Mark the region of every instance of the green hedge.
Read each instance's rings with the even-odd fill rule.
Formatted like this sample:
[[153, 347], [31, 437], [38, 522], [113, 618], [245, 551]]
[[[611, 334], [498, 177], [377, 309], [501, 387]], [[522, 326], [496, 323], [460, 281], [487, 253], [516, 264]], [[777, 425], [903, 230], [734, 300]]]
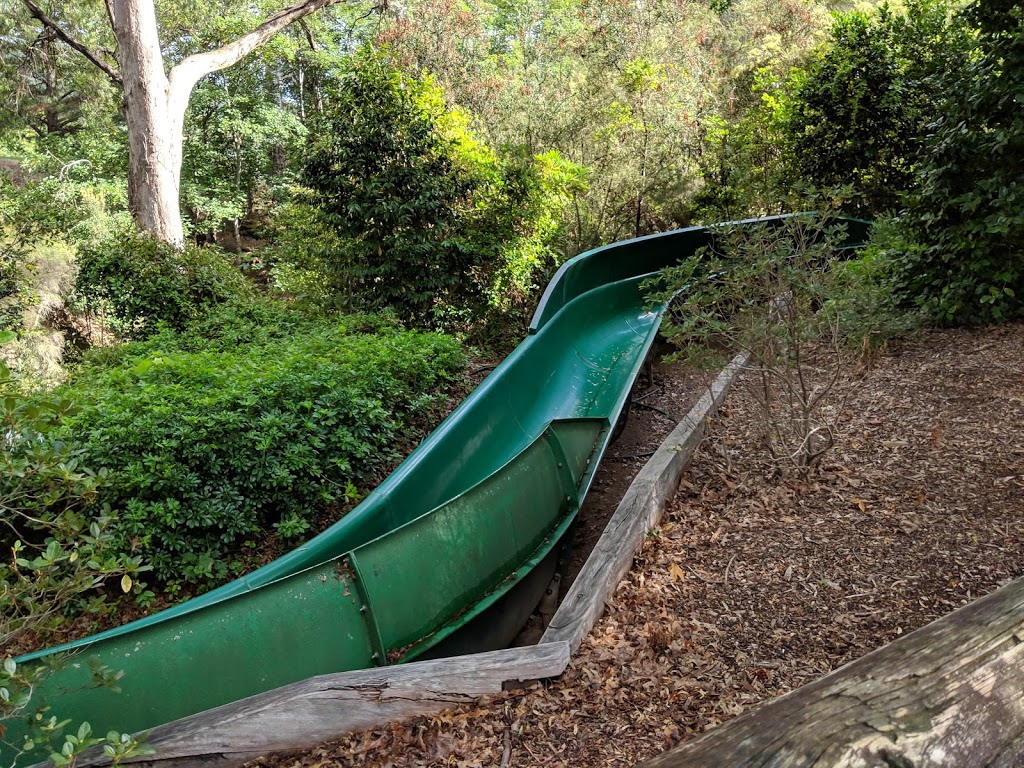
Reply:
[[[328, 504], [349, 499], [429, 426], [423, 413], [444, 396], [437, 393], [464, 365], [464, 356], [456, 341], [442, 335], [404, 331], [378, 323], [374, 333], [363, 333], [370, 321], [361, 317], [351, 325], [317, 325], [299, 320], [292, 330], [280, 322], [261, 332], [245, 322], [226, 322], [218, 339], [165, 335], [144, 344], [131, 345], [79, 371], [63, 393], [82, 409], [63, 426], [65, 436], [81, 445], [88, 466], [108, 468], [109, 476], [98, 500], [119, 513], [118, 529], [124, 549], [144, 556], [161, 580], [198, 582], [224, 578], [239, 568], [239, 548], [273, 527], [285, 538], [301, 535]], [[258, 334], [257, 342], [237, 347], [239, 336]]]
[[139, 234], [130, 229], [118, 232], [98, 242], [86, 244], [80, 248], [77, 261], [79, 269], [70, 303], [72, 308], [102, 317], [116, 334], [129, 339], [145, 339], [162, 327], [180, 330], [220, 305], [252, 298], [254, 292], [223, 252], [215, 248], [202, 248], [189, 244], [181, 251], [148, 235]]

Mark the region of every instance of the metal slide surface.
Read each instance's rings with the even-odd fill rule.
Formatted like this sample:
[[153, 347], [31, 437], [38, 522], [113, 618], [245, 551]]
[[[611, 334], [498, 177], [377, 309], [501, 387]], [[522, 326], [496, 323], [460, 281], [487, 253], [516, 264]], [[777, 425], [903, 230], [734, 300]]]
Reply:
[[[563, 265], [549, 285], [532, 322], [529, 336], [375, 491], [333, 527], [282, 558], [234, 582], [174, 608], [77, 642], [19, 658], [22, 664], [70, 652], [35, 695], [29, 714], [46, 705], [61, 719], [88, 720], [95, 733], [139, 731], [312, 676], [410, 660], [430, 649], [497, 601], [551, 551], [574, 518], [657, 331], [665, 307], [648, 307], [639, 282], [710, 242], [709, 229], [693, 228], [616, 243], [578, 256]], [[123, 672], [118, 692], [91, 685], [95, 662]], [[18, 744], [22, 725], [9, 722], [6, 740]], [[22, 765], [39, 760], [37, 755], [22, 758]]]

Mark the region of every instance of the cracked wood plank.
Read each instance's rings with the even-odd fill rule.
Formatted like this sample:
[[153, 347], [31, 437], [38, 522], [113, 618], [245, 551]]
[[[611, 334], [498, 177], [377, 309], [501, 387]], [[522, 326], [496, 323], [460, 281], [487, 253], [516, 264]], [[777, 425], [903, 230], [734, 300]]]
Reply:
[[799, 689], [751, 711], [694, 740], [641, 764], [639, 768], [698, 768], [704, 766], [830, 768], [1013, 768], [1024, 764], [1024, 579], [1020, 579]]
[[[123, 762], [158, 768], [185, 768], [236, 765], [269, 752], [297, 749], [389, 722], [431, 713], [476, 700], [478, 696], [500, 692], [506, 682], [532, 680], [560, 675], [568, 665], [571, 653], [567, 643], [562, 642], [365, 670], [318, 676], [154, 728], [146, 742], [156, 749], [156, 755]], [[99, 752], [81, 756], [78, 767], [108, 763]]]
[[606, 602], [631, 566], [635, 554], [647, 534], [660, 520], [668, 500], [677, 490], [682, 474], [703, 437], [707, 421], [717, 412], [731, 385], [749, 357], [742, 353], [736, 357], [716, 378], [698, 402], [669, 435], [633, 481], [541, 639], [541, 643], [568, 641], [573, 653], [577, 650], [602, 614]]

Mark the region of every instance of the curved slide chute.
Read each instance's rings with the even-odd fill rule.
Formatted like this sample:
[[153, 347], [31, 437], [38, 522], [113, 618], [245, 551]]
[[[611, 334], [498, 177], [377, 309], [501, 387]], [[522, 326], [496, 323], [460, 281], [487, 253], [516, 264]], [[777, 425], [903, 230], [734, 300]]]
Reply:
[[[639, 283], [712, 241], [713, 229], [697, 227], [625, 241], [578, 255], [560, 268], [545, 292], [525, 340], [373, 493], [330, 529], [276, 561], [207, 594], [144, 619], [72, 643], [20, 657], [19, 665], [61, 660], [35, 693], [27, 717], [46, 706], [61, 719], [90, 722], [94, 733], [140, 731], [312, 676], [406, 661], [432, 650], [500, 600], [554, 550], [576, 515], [658, 329], [665, 307], [650, 307]], [[124, 670], [116, 691], [94, 685], [95, 669]], [[24, 723], [10, 722], [4, 741], [19, 745]], [[863, 238], [866, 222], [850, 222], [850, 243]], [[39, 759], [27, 754], [21, 764]]]

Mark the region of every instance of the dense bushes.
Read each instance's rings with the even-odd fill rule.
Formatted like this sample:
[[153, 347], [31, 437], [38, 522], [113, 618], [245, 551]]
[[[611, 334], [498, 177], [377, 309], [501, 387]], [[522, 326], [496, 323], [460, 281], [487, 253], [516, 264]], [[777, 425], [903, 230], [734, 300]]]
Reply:
[[162, 325], [178, 330], [216, 305], [249, 295], [248, 286], [238, 272], [217, 249], [200, 248], [189, 245], [181, 251], [150, 236], [137, 234], [130, 227], [96, 242], [89, 242], [80, 247], [78, 261], [79, 269], [71, 305], [76, 309], [98, 315], [119, 335], [133, 339], [146, 338]]
[[0, 331], [16, 329], [20, 324], [21, 316], [24, 310], [25, 298], [24, 282], [21, 275], [19, 261], [14, 252], [0, 245]]
[[901, 300], [903, 306], [943, 325], [995, 322], [1024, 315], [1024, 186], [1020, 181], [1024, 151], [1024, 8], [1011, 0], [977, 1], [961, 9], [947, 0], [912, 0], [897, 11], [884, 4], [871, 11], [839, 14], [826, 43], [787, 77], [761, 78], [756, 85], [762, 99], [734, 121], [707, 134], [708, 156], [701, 161], [709, 185], [693, 200], [695, 212], [710, 219], [813, 206], [807, 195], [792, 196], [792, 191], [811, 188], [838, 190], [844, 211], [868, 217], [886, 216], [890, 223], [878, 230], [872, 260], [872, 286]]
[[298, 321], [293, 333], [281, 316], [256, 342], [233, 349], [248, 325], [243, 321], [230, 325], [204, 349], [195, 337], [162, 337], [106, 355], [107, 368], [85, 367], [62, 393], [81, 402], [81, 412], [66, 420], [62, 435], [79, 443], [90, 465], [109, 468], [107, 480], [97, 499], [120, 513], [117, 528], [123, 548], [145, 558], [160, 579], [198, 581], [224, 578], [239, 566], [237, 549], [271, 527], [286, 539], [303, 533], [328, 504], [352, 498], [427, 425], [422, 412], [437, 400], [437, 390], [461, 368], [462, 354], [455, 342], [442, 336], [377, 327], [377, 334], [359, 333], [368, 321], [357, 319], [355, 326]]
[[801, 82], [788, 97], [792, 102], [788, 125], [798, 177], [816, 184], [850, 183], [855, 194], [854, 209], [865, 215], [893, 213], [893, 223], [879, 230], [874, 247], [892, 288], [907, 307], [921, 309], [934, 323], [955, 324], [997, 322], [1024, 314], [1024, 186], [1020, 181], [1024, 151], [1024, 112], [1021, 108], [1024, 74], [1024, 10], [1018, 1], [975, 2], [957, 13], [946, 0], [913, 0], [901, 14], [883, 6], [871, 14], [854, 13], [839, 18], [828, 44], [801, 75]]
[[[96, 502], [107, 473], [90, 470], [82, 449], [58, 437], [62, 422], [74, 413], [74, 404], [59, 397], [27, 397], [0, 360], [0, 522], [0, 548], [4, 553], [0, 566], [0, 648], [17, 647], [23, 635], [51, 638], [67, 616], [85, 612], [95, 614], [105, 610], [105, 596], [97, 589], [110, 579], [120, 579], [125, 592], [142, 587], [133, 577], [142, 569], [138, 558], [120, 553], [114, 545], [109, 510]], [[0, 345], [14, 335], [0, 331]], [[8, 701], [0, 701], [0, 716], [3, 712]]]
[[791, 78], [785, 130], [797, 176], [818, 187], [851, 186], [855, 196], [847, 203], [847, 211], [869, 216], [900, 208], [902, 195], [914, 184], [914, 173], [922, 157], [922, 139], [929, 123], [941, 113], [937, 76], [961, 68], [969, 46], [969, 33], [962, 25], [952, 23], [948, 0], [911, 0], [900, 14], [883, 5], [872, 13], [854, 12], [837, 16], [827, 45], [821, 48], [805, 69]]
[[536, 275], [556, 262], [553, 246], [568, 197], [565, 191], [575, 178], [571, 165], [552, 152], [538, 158], [509, 151], [498, 154], [473, 135], [468, 114], [447, 108], [442, 92], [429, 81], [407, 77], [371, 50], [361, 52], [332, 85], [329, 110], [311, 136], [302, 172], [312, 210], [304, 227], [312, 237], [325, 228], [331, 235], [306, 244], [316, 253], [335, 293], [344, 296], [352, 307], [374, 310], [390, 308], [403, 320], [424, 327], [436, 327], [456, 321], [478, 320], [491, 308], [503, 310], [528, 301]]
[[699, 161], [707, 184], [690, 201], [695, 213], [710, 221], [788, 210], [807, 210], [802, 189], [844, 189], [843, 211], [868, 217], [900, 209], [905, 193], [916, 184], [915, 173], [927, 154], [922, 144], [930, 123], [942, 113], [942, 86], [938, 78], [963, 67], [973, 40], [970, 30], [953, 17], [950, 0], [910, 0], [897, 11], [884, 4], [872, 10], [836, 14], [828, 39], [786, 74], [766, 67], [755, 72], [751, 105], [730, 122], [720, 121], [705, 134], [706, 151]]
[[[83, 461], [83, 450], [57, 436], [61, 422], [74, 412], [74, 404], [59, 398], [29, 397], [0, 360], [0, 550], [0, 650], [0, 739], [4, 736], [6, 723], [19, 717], [29, 724], [25, 739], [9, 746], [44, 755], [49, 749], [55, 765], [74, 766], [74, 757], [87, 746], [102, 744], [116, 759], [144, 752], [137, 739], [112, 732], [105, 738], [92, 738], [88, 723], [69, 726], [47, 707], [32, 706], [31, 693], [54, 667], [68, 660], [54, 659], [43, 665], [18, 665], [10, 656], [59, 640], [66, 623], [82, 614], [96, 619], [113, 610], [107, 587], [118, 583], [122, 593], [146, 594], [137, 574], [146, 569], [137, 557], [118, 550], [108, 509], [94, 503], [106, 473], [92, 471]], [[88, 662], [94, 685], [114, 688], [121, 674], [91, 658]], [[0, 347], [14, 339], [13, 332], [0, 330]]]
[[938, 75], [943, 97], [939, 117], [930, 126], [917, 191], [910, 196], [901, 227], [907, 244], [893, 247], [897, 281], [908, 302], [916, 304], [941, 323], [996, 322], [1024, 315], [1024, 142], [1024, 9], [1019, 2], [993, 0], [974, 4], [964, 11], [963, 20], [978, 30], [977, 47], [961, 69]]

